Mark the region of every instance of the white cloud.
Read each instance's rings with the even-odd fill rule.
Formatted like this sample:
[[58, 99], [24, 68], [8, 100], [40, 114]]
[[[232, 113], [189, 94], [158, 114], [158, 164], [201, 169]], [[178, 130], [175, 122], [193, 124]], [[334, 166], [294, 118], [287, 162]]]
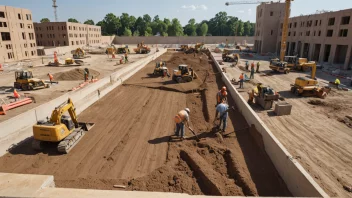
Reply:
[[236, 12], [242, 13], [246, 12], [244, 10], [240, 10]]
[[252, 15], [252, 9], [248, 9], [248, 15]]
[[195, 11], [196, 10], [206, 10], [208, 9], [206, 5], [183, 5], [181, 8], [183, 9]]

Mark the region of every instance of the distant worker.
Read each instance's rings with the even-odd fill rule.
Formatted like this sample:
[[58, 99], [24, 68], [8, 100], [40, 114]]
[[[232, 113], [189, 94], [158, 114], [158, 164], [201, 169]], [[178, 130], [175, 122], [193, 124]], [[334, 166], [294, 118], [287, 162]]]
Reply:
[[339, 85], [341, 84], [339, 79], [337, 78], [335, 81], [336, 88], [339, 89]]
[[217, 102], [216, 106], [222, 102], [223, 100], [227, 101], [227, 90], [225, 86], [223, 86], [219, 92], [217, 94], [216, 98]]
[[246, 72], [249, 68], [249, 64], [248, 59], [245, 63], [245, 66]]
[[16, 89], [14, 89], [14, 93], [13, 91], [14, 95], [15, 101], [18, 101], [16, 100], [20, 98], [20, 94], [18, 94]]
[[84, 78], [85, 82], [88, 81], [89, 75], [89, 70], [90, 69], [86, 68], [84, 70]]
[[225, 132], [227, 125], [227, 119], [228, 115], [229, 105], [227, 104], [225, 99], [223, 99], [220, 104], [216, 107], [216, 111], [215, 118], [216, 120], [218, 116], [218, 114], [220, 114], [219, 119], [220, 121], [218, 126], [218, 130], [220, 130], [221, 126], [221, 124], [223, 124], [222, 126], [222, 130], [220, 131]]
[[179, 137], [183, 140], [185, 137], [186, 139], [185, 132], [185, 123], [189, 129], [189, 116], [190, 112], [189, 108], [185, 108], [185, 109], [180, 111], [174, 118], [176, 125], [175, 135]]
[[254, 102], [254, 98], [255, 96], [259, 96], [262, 88], [262, 84], [260, 83], [258, 83], [256, 87], [254, 87], [249, 93], [248, 91], [249, 98], [247, 102], [249, 103], [247, 104], [253, 104]]
[[245, 88], [243, 87], [244, 77], [244, 73], [242, 73], [239, 78], [240, 86], [239, 88]]
[[126, 51], [125, 56], [125, 63], [129, 62], [128, 61], [128, 55]]
[[254, 66], [254, 62], [252, 62], [251, 67], [250, 79], [254, 79], [254, 73], [255, 71]]
[[256, 73], [259, 73], [260, 63], [260, 61], [258, 61], [257, 64]]
[[49, 73], [47, 74], [49, 78], [51, 85], [53, 82], [53, 75], [52, 75]]

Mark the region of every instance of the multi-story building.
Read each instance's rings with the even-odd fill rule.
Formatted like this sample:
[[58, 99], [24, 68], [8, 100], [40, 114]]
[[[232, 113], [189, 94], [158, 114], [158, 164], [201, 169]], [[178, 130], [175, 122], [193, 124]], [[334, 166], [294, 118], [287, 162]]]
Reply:
[[16, 8], [8, 6], [0, 6], [0, 31], [1, 35], [0, 42], [0, 62], [8, 62], [26, 59], [32, 58], [37, 56], [36, 40], [33, 26], [32, 15], [31, 11], [26, 9]]
[[[341, 68], [347, 69], [352, 68], [352, 23], [351, 19], [352, 15], [352, 9], [348, 9], [332, 12], [324, 12], [316, 14], [289, 18], [286, 55], [297, 55], [300, 57], [308, 58], [308, 60], [316, 61], [320, 63], [327, 63], [341, 65]], [[257, 44], [255, 49], [259, 52], [275, 52], [279, 55], [281, 43], [284, 3], [273, 3], [269, 4], [262, 4], [257, 7], [257, 22], [262, 23], [260, 27], [257, 27], [256, 31], [265, 34], [268, 32], [267, 27], [273, 26], [273, 22], [277, 28], [277, 36], [271, 36], [274, 38], [269, 38], [269, 41], [264, 41], [266, 36], [256, 36], [256, 40], [261, 41], [270, 47], [264, 47]], [[282, 8], [282, 12], [279, 18], [280, 22], [270, 20], [270, 16], [264, 15], [264, 18], [258, 20], [258, 13], [261, 9], [271, 11], [269, 10], [278, 11], [272, 6], [276, 4], [281, 4]]]
[[35, 32], [37, 40], [37, 46], [75, 46], [79, 47], [87, 45], [91, 45], [92, 46], [101, 44], [101, 27], [99, 26], [89, 25], [77, 23], [65, 22], [45, 22], [41, 23], [34, 23]]

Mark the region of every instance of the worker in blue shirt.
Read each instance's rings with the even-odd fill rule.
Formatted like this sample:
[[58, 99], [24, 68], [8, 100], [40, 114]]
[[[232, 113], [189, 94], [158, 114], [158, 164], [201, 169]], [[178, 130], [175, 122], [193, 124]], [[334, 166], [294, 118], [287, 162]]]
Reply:
[[222, 100], [222, 101], [218, 106], [217, 104], [216, 111], [215, 119], [217, 119], [218, 114], [220, 114], [220, 122], [218, 128], [219, 129], [221, 128], [221, 124], [223, 124], [222, 131], [223, 132], [225, 132], [225, 130], [227, 126], [227, 121], [229, 106], [226, 102], [226, 100]]

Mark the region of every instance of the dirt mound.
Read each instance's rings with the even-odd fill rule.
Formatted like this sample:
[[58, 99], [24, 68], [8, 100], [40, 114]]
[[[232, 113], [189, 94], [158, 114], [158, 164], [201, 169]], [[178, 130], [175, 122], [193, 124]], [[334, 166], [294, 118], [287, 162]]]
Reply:
[[[53, 75], [54, 79], [54, 80], [61, 81], [69, 81], [84, 80], [84, 69], [81, 69], [77, 68], [66, 72], [63, 72], [57, 73]], [[90, 79], [92, 75], [94, 79], [95, 78], [99, 76], [100, 74], [99, 72], [95, 70], [89, 69], [90, 75]]]
[[312, 99], [308, 101], [309, 104], [314, 105], [327, 106], [327, 105], [324, 101], [317, 99]]

